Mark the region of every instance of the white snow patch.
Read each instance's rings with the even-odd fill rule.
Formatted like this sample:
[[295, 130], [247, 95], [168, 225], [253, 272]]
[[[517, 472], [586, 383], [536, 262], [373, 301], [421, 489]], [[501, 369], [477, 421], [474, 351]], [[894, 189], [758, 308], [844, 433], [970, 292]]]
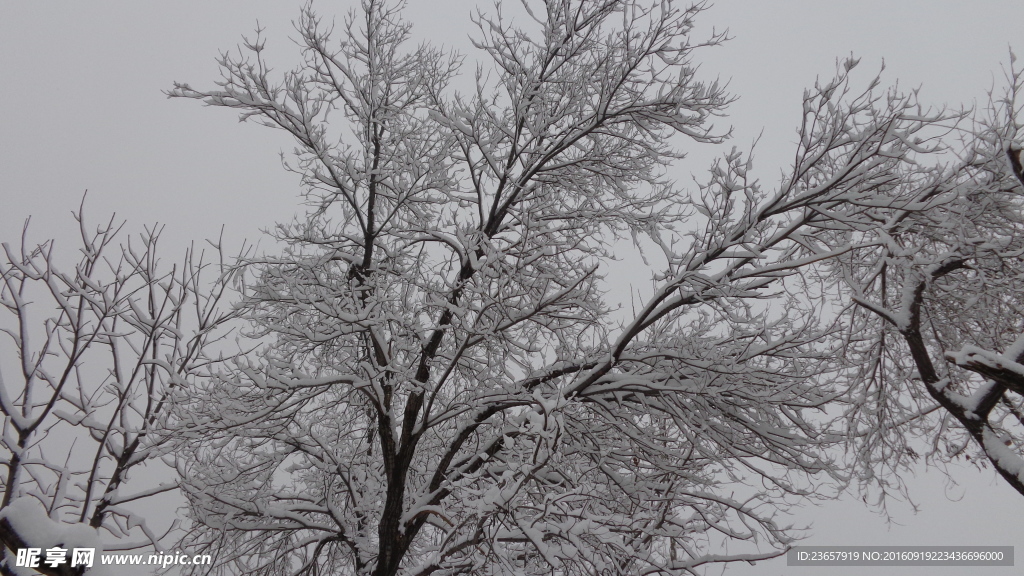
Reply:
[[[99, 564], [100, 555], [103, 551], [103, 546], [97, 531], [86, 524], [77, 523], [73, 524], [62, 523], [50, 518], [41, 503], [30, 497], [21, 497], [14, 500], [0, 512], [0, 519], [6, 519], [14, 530], [29, 548], [39, 548], [43, 550], [58, 547], [68, 550], [68, 560], [70, 560], [70, 551], [76, 548], [91, 548], [95, 550], [94, 559], [94, 566], [85, 572], [90, 576], [106, 576], [110, 573], [106, 567]], [[8, 552], [9, 566], [19, 573], [19, 569], [13, 566], [13, 556]], [[26, 574], [39, 575], [35, 570], [22, 568], [21, 571], [27, 570]]]

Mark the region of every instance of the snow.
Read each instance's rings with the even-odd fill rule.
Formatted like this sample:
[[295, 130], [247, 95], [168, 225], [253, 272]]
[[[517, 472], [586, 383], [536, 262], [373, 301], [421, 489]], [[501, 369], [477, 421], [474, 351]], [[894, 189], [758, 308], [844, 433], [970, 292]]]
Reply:
[[[51, 548], [62, 548], [70, 551], [76, 548], [91, 548], [95, 550], [94, 566], [85, 573], [91, 576], [104, 576], [110, 573], [106, 567], [99, 564], [99, 558], [104, 548], [96, 530], [85, 524], [67, 524], [56, 521], [50, 518], [43, 507], [36, 499], [26, 496], [14, 499], [7, 507], [0, 511], [0, 519], [6, 519], [29, 548], [39, 548], [45, 550]], [[39, 576], [34, 570], [22, 569], [28, 574]], [[7, 560], [12, 564], [10, 555]], [[45, 559], [45, 552], [41, 558]]]
[[1022, 345], [1020, 338], [1005, 354], [1000, 354], [971, 345], [964, 345], [960, 351], [947, 354], [948, 359], [961, 366], [972, 364], [982, 365], [990, 368], [1009, 371], [1020, 377], [1024, 378], [1024, 366], [1016, 361]]
[[978, 388], [971, 396], [967, 397], [950, 392], [946, 392], [946, 397], [954, 401], [968, 414], [975, 414], [981, 401], [985, 398], [993, 388], [999, 384], [993, 381], [987, 381]]
[[983, 447], [986, 453], [1002, 470], [1014, 475], [1024, 484], [1024, 460], [1006, 445], [1004, 439], [1000, 437], [990, 429], [987, 428], [982, 431], [983, 441]]

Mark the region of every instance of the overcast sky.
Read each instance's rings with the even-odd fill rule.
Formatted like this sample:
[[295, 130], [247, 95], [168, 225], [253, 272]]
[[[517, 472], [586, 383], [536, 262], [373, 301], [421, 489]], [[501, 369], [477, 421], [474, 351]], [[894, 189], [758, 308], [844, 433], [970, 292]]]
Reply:
[[[177, 80], [208, 88], [217, 77], [215, 55], [232, 47], [259, 22], [266, 30], [272, 62], [295, 62], [298, 54], [288, 38], [299, 0], [175, 0], [171, 2], [0, 0], [0, 241], [15, 241], [26, 217], [33, 217], [33, 238], [66, 237], [70, 213], [88, 188], [87, 212], [97, 221], [115, 211], [135, 228], [157, 221], [167, 225], [168, 249], [179, 250], [186, 241], [216, 236], [222, 224], [234, 245], [300, 210], [296, 179], [281, 169], [277, 154], [292, 149], [284, 135], [250, 124], [239, 125], [229, 110], [204, 108], [194, 101], [169, 100], [161, 93]], [[721, 77], [740, 98], [721, 125], [735, 127], [733, 145], [745, 148], [761, 133], [755, 165], [765, 183], [774, 183], [791, 152], [803, 88], [833, 73], [836, 58], [852, 54], [863, 58], [859, 78], [866, 83], [885, 61], [884, 83], [920, 89], [922, 102], [955, 107], [985, 102], [988, 89], [1000, 89], [1012, 44], [1023, 54], [1024, 1], [721, 1], [701, 16], [698, 37], [726, 27], [735, 39], [698, 57], [704, 78]], [[988, 471], [953, 470], [960, 487], [950, 486], [940, 473], [922, 468], [909, 483], [922, 511], [916, 515], [906, 506], [895, 506], [891, 526], [853, 497], [791, 518], [794, 525], [815, 524], [806, 544], [1013, 545], [1019, 541], [1024, 501]], [[410, 0], [409, 14], [417, 35], [468, 51], [470, 1], [433, 2]], [[737, 574], [820, 574], [816, 568], [788, 568], [782, 561], [728, 571]], [[713, 150], [704, 149], [677, 170], [681, 181], [700, 173]], [[320, 1], [315, 4], [324, 15], [341, 15], [353, 3]], [[933, 569], [890, 568], [872, 574], [931, 574]], [[1018, 573], [1012, 569], [987, 568], [972, 572], [991, 576]], [[832, 574], [865, 574], [868, 569], [828, 570]], [[937, 573], [967, 573], [966, 569], [948, 568]]]

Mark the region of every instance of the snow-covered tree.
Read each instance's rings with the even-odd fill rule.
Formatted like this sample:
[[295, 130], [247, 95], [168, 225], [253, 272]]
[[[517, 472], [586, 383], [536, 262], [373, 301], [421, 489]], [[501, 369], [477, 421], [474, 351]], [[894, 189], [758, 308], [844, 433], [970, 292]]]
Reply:
[[[197, 387], [179, 413], [180, 460], [193, 528], [185, 542], [216, 556], [221, 574], [683, 574], [709, 563], [773, 557], [792, 540], [775, 513], [793, 498], [813, 495], [818, 482], [847, 479], [828, 448], [849, 439], [832, 428], [824, 406], [843, 397], [843, 360], [830, 285], [805, 269], [853, 249], [833, 242], [839, 232], [873, 226], [874, 211], [901, 199], [903, 181], [917, 173], [930, 128], [944, 118], [921, 111], [912, 95], [851, 85], [855, 61], [841, 62], [835, 79], [806, 92], [792, 170], [770, 190], [749, 176], [750, 160], [735, 150], [713, 165], [708, 180], [690, 192], [666, 178], [666, 170], [688, 145], [722, 141], [709, 122], [731, 101], [720, 84], [700, 80], [691, 60], [701, 47], [718, 43], [721, 36], [696, 41], [691, 34], [700, 6], [682, 8], [670, 0], [552, 0], [524, 3], [522, 15], [478, 13], [476, 89], [465, 94], [450, 86], [463, 60], [428, 46], [409, 47], [399, 6], [366, 0], [342, 25], [340, 37], [307, 6], [296, 26], [304, 62], [281, 76], [271, 73], [260, 35], [220, 61], [223, 77], [214, 90], [177, 84], [170, 94], [229, 109], [293, 136], [297, 151], [288, 168], [301, 176], [311, 208], [306, 219], [277, 227], [284, 253], [246, 261], [242, 304], [255, 336], [271, 343], [259, 354]], [[620, 308], [609, 298], [609, 263], [630, 239], [649, 286]]]
[[900, 202], [875, 211], [876, 224], [854, 234], [860, 246], [838, 260], [836, 270], [852, 290], [851, 326], [858, 338], [851, 340], [850, 356], [860, 359], [859, 390], [852, 396], [859, 427], [866, 432], [862, 448], [873, 462], [893, 467], [919, 456], [923, 445], [913, 437], [923, 434], [929, 444], [924, 455], [937, 461], [961, 457], [992, 467], [1016, 490], [1024, 495], [1024, 291], [1024, 170], [1021, 165], [1021, 123], [1024, 76], [1012, 55], [1007, 94], [993, 100], [981, 119], [966, 118], [952, 133], [960, 142], [947, 148], [950, 163], [901, 179]]
[[87, 226], [81, 209], [75, 214], [81, 239], [77, 259], [52, 240], [36, 245], [29, 243], [27, 222], [20, 246], [4, 243], [0, 272], [0, 407], [3, 417], [0, 529], [4, 558], [0, 573], [12, 574], [17, 549], [58, 547], [67, 551], [65, 562], [51, 567], [41, 561], [38, 570], [46, 574], [81, 574], [82, 567], [72, 568], [71, 548], [79, 546], [110, 550], [136, 549], [170, 544], [158, 529], [151, 529], [141, 504], [177, 487], [170, 467], [139, 475], [138, 470], [168, 454], [167, 422], [174, 393], [210, 366], [203, 352], [215, 337], [215, 331], [232, 313], [218, 313], [217, 303], [226, 288], [222, 283], [208, 281], [201, 255], [190, 254], [169, 271], [158, 266], [157, 247], [159, 229], [153, 229], [121, 246], [115, 243], [120, 227], [113, 219], [96, 229]]

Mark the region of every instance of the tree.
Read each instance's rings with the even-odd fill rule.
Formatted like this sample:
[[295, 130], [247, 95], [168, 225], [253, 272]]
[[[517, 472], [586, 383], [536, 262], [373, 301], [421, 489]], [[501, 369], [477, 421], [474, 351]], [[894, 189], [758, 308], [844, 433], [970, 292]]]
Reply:
[[[672, 2], [550, 0], [524, 4], [523, 21], [477, 13], [477, 47], [492, 64], [476, 72], [476, 90], [465, 95], [448, 87], [462, 60], [427, 46], [405, 49], [410, 29], [397, 6], [366, 0], [346, 21], [340, 43], [309, 6], [296, 25], [304, 63], [276, 80], [265, 61], [263, 37], [247, 40], [239, 56], [221, 56], [222, 79], [212, 91], [177, 83], [169, 94], [231, 109], [294, 137], [297, 158], [286, 167], [301, 176], [312, 210], [306, 219], [277, 227], [284, 254], [246, 260], [242, 308], [266, 349], [198, 387], [179, 414], [180, 467], [194, 525], [186, 543], [217, 555], [219, 574], [683, 574], [708, 563], [777, 557], [792, 539], [773, 514], [791, 497], [812, 497], [820, 482], [848, 480], [831, 447], [848, 440], [823, 408], [843, 398], [843, 359], [829, 343], [842, 332], [829, 311], [831, 294], [805, 270], [853, 248], [831, 243], [837, 230], [869, 225], [873, 209], [897, 201], [901, 180], [917, 169], [927, 130], [946, 117], [922, 112], [911, 94], [851, 87], [852, 59], [839, 65], [836, 78], [806, 93], [793, 170], [771, 191], [752, 178], [750, 160], [735, 149], [712, 167], [709, 180], [690, 193], [665, 178], [666, 167], [683, 156], [677, 144], [721, 142], [709, 122], [731, 101], [719, 84], [699, 81], [690, 60], [699, 48], [721, 42], [721, 35], [697, 43], [689, 36], [701, 5], [681, 9]], [[607, 304], [602, 266], [615, 256], [618, 238], [631, 238], [652, 274], [653, 287], [628, 313]], [[721, 540], [750, 542], [750, 552], [718, 553]]]
[[1024, 76], [1011, 53], [1008, 90], [1002, 98], [993, 99], [986, 116], [961, 129], [962, 142], [949, 150], [951, 163], [903, 180], [899, 203], [876, 211], [876, 224], [857, 233], [860, 247], [837, 261], [835, 270], [852, 290], [851, 326], [864, 337], [850, 346], [862, 360], [860, 406], [871, 429], [865, 450], [875, 452], [871, 459], [894, 467], [918, 455], [907, 435], [907, 423], [927, 439], [926, 455], [936, 461], [960, 457], [992, 465], [1008, 484], [1024, 496], [1024, 404], [1024, 327], [1021, 323], [1024, 240], [1024, 172], [1020, 162], [1021, 106], [1019, 96], [1024, 88]]
[[65, 563], [51, 567], [41, 561], [38, 571], [47, 574], [80, 574], [84, 568], [71, 566], [72, 546], [120, 550], [167, 545], [166, 535], [151, 529], [137, 504], [177, 488], [173, 480], [158, 483], [131, 476], [147, 465], [157, 466], [169, 447], [166, 425], [174, 395], [213, 363], [205, 351], [217, 338], [217, 330], [232, 313], [221, 313], [217, 306], [227, 287], [222, 283], [209, 284], [203, 274], [211, 266], [190, 251], [179, 266], [161, 271], [157, 255], [158, 227], [121, 246], [114, 244], [121, 227], [112, 220], [94, 230], [86, 225], [81, 207], [75, 215], [81, 240], [79, 260], [65, 269], [58, 263], [63, 256], [53, 240], [34, 246], [27, 241], [28, 222], [19, 248], [3, 243], [4, 260], [0, 265], [0, 294], [3, 368], [0, 372], [0, 410], [3, 414], [3, 433], [0, 443], [3, 464], [0, 539], [4, 547], [3, 574], [14, 574], [14, 551], [25, 548], [65, 548]]

